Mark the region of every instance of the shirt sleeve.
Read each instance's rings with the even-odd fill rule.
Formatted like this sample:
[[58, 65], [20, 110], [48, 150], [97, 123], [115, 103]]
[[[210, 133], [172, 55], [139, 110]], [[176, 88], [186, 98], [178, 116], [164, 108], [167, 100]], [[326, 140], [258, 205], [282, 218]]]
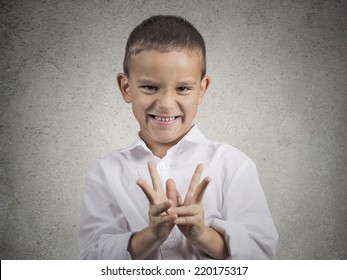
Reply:
[[96, 163], [88, 172], [86, 176], [83, 197], [83, 202], [79, 232], [80, 254], [80, 259], [132, 259], [127, 249], [129, 240], [132, 234], [129, 229], [129, 227], [124, 215], [118, 205], [113, 200], [106, 183], [100, 177]]
[[216, 218], [212, 220], [211, 226], [224, 236], [230, 255], [229, 259], [273, 259], [275, 254], [278, 239], [278, 235], [269, 210], [264, 193], [259, 182], [258, 175], [255, 164], [250, 159], [243, 164], [232, 177], [229, 183], [225, 187], [223, 196], [224, 200], [222, 211], [221, 219]]

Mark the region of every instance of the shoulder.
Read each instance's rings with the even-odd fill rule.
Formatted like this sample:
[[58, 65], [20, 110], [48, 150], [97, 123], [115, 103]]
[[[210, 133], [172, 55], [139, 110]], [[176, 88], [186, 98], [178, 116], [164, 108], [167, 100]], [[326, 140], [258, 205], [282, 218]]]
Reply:
[[119, 172], [125, 157], [123, 150], [125, 149], [119, 149], [111, 152], [102, 156], [102, 157], [95, 159], [89, 167], [87, 173], [88, 174], [97, 174], [99, 175], [104, 173], [111, 169], [115, 171], [118, 169]]
[[207, 140], [206, 143], [207, 147], [212, 150], [215, 157], [222, 161], [222, 162], [233, 163], [233, 165], [241, 166], [242, 165], [246, 163], [253, 165], [254, 165], [254, 163], [250, 157], [243, 152], [237, 148], [230, 144], [211, 140]]
[[194, 140], [191, 142], [198, 144], [199, 150], [203, 150], [210, 156], [216, 157], [222, 159], [231, 159], [234, 161], [240, 162], [251, 161], [249, 157], [244, 153], [237, 148], [227, 143], [221, 142], [206, 138], [196, 125], [194, 126], [188, 138]]

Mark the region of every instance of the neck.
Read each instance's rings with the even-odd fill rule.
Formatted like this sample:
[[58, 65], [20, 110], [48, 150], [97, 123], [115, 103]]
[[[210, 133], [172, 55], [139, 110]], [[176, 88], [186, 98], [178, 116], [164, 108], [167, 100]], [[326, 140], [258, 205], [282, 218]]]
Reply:
[[165, 143], [152, 141], [147, 139], [143, 135], [142, 136], [140, 131], [140, 136], [143, 141], [144, 141], [146, 145], [153, 154], [154, 155], [160, 158], [162, 158], [166, 155], [168, 150], [172, 147], [177, 144], [180, 139], [177, 139], [176, 141]]
[[[141, 131], [140, 132], [139, 134], [141, 138], [145, 143], [148, 148], [150, 149], [153, 154], [154, 155], [160, 158], [162, 158], [166, 156], [168, 150], [172, 147], [176, 145], [189, 131], [189, 129], [185, 134], [171, 142], [164, 142], [166, 143], [154, 141], [151, 137], [146, 137], [146, 135], [143, 135]], [[191, 129], [193, 127], [192, 125]]]
[[158, 156], [156, 157], [162, 158], [166, 155], [168, 150], [173, 146], [176, 144], [174, 143], [167, 143], [169, 144], [164, 143], [152, 145], [150, 143], [146, 143], [147, 147], [152, 151], [153, 155]]

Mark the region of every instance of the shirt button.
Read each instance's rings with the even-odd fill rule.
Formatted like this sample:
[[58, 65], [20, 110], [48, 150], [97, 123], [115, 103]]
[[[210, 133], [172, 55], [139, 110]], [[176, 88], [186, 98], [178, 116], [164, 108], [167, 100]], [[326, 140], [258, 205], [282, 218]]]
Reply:
[[175, 248], [176, 246], [174, 242], [167, 242], [163, 244], [162, 247], [162, 248], [166, 250], [169, 249]]
[[159, 164], [159, 169], [161, 170], [165, 170], [167, 168], [166, 164], [162, 163]]

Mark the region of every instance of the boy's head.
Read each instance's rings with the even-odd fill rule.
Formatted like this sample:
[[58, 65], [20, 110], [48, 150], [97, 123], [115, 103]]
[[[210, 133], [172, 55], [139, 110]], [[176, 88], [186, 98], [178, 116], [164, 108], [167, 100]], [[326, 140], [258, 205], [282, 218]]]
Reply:
[[206, 52], [204, 40], [198, 30], [190, 23], [181, 17], [164, 15], [157, 15], [149, 18], [145, 20], [134, 29], [131, 33], [126, 44], [125, 57], [123, 63], [123, 70], [128, 77], [130, 73], [130, 59], [132, 55], [135, 55], [143, 51], [156, 50], [154, 51], [166, 52], [185, 49], [191, 52], [196, 52], [201, 58], [201, 78], [205, 76], [206, 70]]
[[205, 75], [205, 45], [202, 36], [192, 25], [182, 18], [171, 16], [156, 16], [148, 19], [135, 28], [129, 37], [126, 48], [126, 53], [124, 61], [124, 73], [118, 73], [117, 82], [124, 100], [132, 105], [134, 115], [140, 126], [140, 135], [155, 156], [163, 157], [169, 148], [176, 144], [192, 128], [192, 123], [196, 115], [198, 106], [202, 101], [205, 93], [210, 83], [210, 78]]

